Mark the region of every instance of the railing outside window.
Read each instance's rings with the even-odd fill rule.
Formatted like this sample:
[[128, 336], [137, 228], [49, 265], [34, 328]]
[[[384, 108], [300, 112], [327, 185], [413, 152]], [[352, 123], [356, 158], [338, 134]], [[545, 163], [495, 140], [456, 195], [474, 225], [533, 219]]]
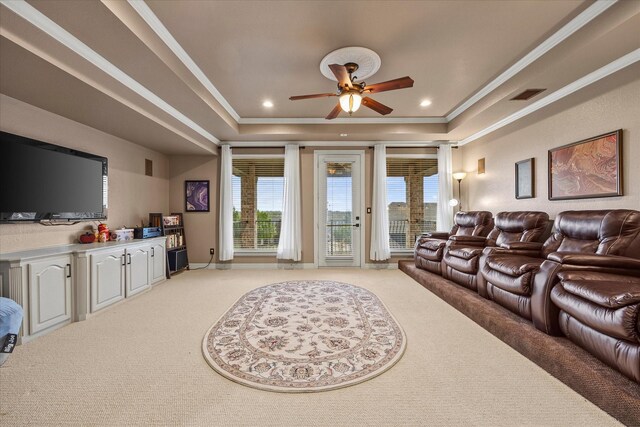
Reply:
[[281, 224], [281, 220], [257, 220], [252, 222], [248, 221], [235, 221], [233, 224], [234, 248], [239, 249], [277, 249], [280, 235]]
[[[393, 250], [412, 249], [415, 241], [418, 235], [412, 235], [409, 220], [390, 220], [389, 223], [390, 247]], [[418, 228], [422, 233], [436, 230], [436, 220], [423, 220], [415, 222], [420, 222], [420, 226]]]

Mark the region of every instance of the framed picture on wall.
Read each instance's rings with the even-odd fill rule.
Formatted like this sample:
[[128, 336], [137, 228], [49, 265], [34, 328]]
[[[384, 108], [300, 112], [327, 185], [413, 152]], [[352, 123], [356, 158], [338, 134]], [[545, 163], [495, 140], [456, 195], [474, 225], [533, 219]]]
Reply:
[[516, 199], [535, 198], [535, 158], [530, 158], [515, 163], [515, 195]]
[[187, 180], [185, 183], [185, 212], [210, 212], [209, 193], [209, 180], [203, 180], [195, 181]]
[[587, 139], [553, 149], [548, 151], [548, 200], [560, 200], [619, 196], [623, 195], [622, 178], [622, 129]]

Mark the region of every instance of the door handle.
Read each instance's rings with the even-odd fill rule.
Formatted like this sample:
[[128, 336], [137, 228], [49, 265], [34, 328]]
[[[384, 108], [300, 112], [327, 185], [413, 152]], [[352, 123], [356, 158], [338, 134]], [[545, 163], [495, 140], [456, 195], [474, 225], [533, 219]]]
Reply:
[[359, 229], [360, 225], [359, 223], [355, 223], [357, 224], [352, 224], [353, 227], [358, 227]]

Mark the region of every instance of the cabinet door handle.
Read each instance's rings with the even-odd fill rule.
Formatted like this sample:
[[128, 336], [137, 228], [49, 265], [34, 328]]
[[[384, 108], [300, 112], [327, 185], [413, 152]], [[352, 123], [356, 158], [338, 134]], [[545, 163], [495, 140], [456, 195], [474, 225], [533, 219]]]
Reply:
[[131, 262], [131, 254], [127, 254], [128, 259], [128, 263], [130, 266]]
[[122, 254], [122, 266], [125, 266], [126, 265], [126, 261], [125, 254]]
[[69, 278], [71, 278], [71, 264], [66, 264], [66, 266], [68, 269], [68, 273], [66, 277]]
[[154, 257], [154, 247], [152, 247], [151, 250], [151, 257]]

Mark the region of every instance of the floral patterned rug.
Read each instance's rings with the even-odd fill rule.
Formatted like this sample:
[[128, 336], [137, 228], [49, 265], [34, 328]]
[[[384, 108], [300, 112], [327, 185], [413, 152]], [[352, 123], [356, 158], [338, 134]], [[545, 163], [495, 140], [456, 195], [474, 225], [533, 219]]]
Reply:
[[382, 373], [391, 367], [401, 358], [406, 346], [406, 337], [403, 330], [375, 294], [362, 288], [335, 281], [305, 280], [279, 283], [257, 288], [244, 295], [207, 332], [203, 341], [203, 354], [211, 367], [227, 378], [245, 385], [265, 390], [285, 392], [311, 392], [335, 389], [366, 381]]

